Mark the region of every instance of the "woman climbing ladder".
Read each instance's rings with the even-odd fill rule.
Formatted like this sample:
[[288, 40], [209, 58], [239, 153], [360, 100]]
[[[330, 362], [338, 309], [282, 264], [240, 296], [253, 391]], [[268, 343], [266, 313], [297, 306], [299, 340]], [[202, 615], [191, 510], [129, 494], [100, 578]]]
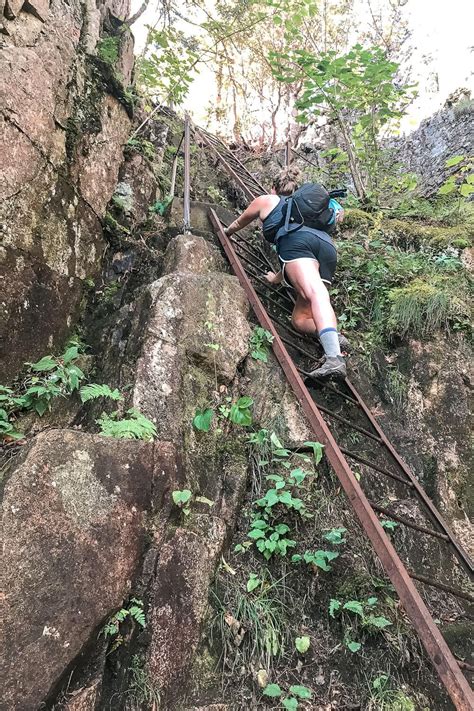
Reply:
[[[347, 352], [349, 345], [347, 339], [337, 332], [337, 322], [326, 285], [331, 283], [337, 263], [337, 252], [328, 232], [308, 226], [303, 219], [298, 224], [292, 216], [292, 203], [287, 202], [299, 187], [300, 170], [292, 166], [281, 171], [273, 184], [271, 194], [257, 197], [248, 207], [225, 231], [227, 235], [233, 234], [259, 218], [262, 222], [264, 236], [275, 244], [282, 269], [279, 273], [267, 272], [266, 279], [272, 284], [284, 283], [296, 290], [297, 296], [292, 316], [292, 325], [302, 333], [318, 335], [325, 354], [324, 362], [309, 373], [311, 377], [322, 379], [334, 378], [344, 379], [346, 375], [346, 364], [340, 348]], [[343, 211], [338, 203], [331, 201], [323, 186], [311, 185], [310, 189], [316, 190], [316, 198], [321, 197], [323, 208], [316, 213], [319, 222], [325, 221], [328, 226], [342, 219]]]

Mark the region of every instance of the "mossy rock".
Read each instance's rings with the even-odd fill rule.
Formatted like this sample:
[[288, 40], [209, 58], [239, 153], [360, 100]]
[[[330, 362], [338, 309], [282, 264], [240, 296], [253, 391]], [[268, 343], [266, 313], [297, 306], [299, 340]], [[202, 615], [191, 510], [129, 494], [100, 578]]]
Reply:
[[347, 228], [372, 227], [375, 223], [375, 216], [359, 208], [350, 208], [345, 210], [344, 215], [344, 220], [342, 224], [343, 229]]
[[431, 246], [440, 248], [452, 246], [462, 249], [471, 246], [474, 235], [474, 225], [470, 223], [466, 223], [451, 227], [445, 226], [438, 226], [421, 224], [410, 220], [390, 219], [382, 221], [382, 230], [388, 234], [393, 234], [399, 240], [408, 245], [416, 246], [423, 243]]

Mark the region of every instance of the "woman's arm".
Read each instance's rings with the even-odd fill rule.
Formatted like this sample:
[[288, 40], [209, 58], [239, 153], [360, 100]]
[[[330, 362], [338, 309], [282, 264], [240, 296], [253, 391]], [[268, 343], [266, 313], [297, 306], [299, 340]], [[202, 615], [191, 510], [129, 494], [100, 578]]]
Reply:
[[224, 230], [225, 234], [229, 236], [242, 229], [259, 217], [262, 206], [262, 199], [266, 196], [260, 196], [255, 198], [241, 215]]

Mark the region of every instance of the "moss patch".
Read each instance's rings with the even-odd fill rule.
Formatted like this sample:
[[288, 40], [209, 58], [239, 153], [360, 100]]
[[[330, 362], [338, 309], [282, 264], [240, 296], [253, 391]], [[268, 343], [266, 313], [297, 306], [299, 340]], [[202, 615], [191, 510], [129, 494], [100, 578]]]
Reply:
[[418, 222], [408, 220], [392, 219], [382, 221], [382, 231], [388, 236], [394, 237], [396, 242], [406, 246], [413, 246], [418, 247], [423, 244], [427, 244], [434, 247], [441, 247], [453, 246], [461, 249], [471, 246], [474, 235], [474, 225], [467, 222], [456, 226], [439, 226], [422, 224]]

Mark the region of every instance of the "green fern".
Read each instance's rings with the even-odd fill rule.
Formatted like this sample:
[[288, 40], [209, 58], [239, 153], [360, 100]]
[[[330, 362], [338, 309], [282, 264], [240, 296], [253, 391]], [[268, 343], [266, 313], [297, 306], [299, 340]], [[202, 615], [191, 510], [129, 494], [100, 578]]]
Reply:
[[115, 412], [110, 415], [103, 413], [101, 417], [95, 422], [100, 425], [102, 435], [121, 439], [130, 439], [151, 440], [157, 435], [155, 425], [147, 418], [134, 408], [130, 408], [126, 413], [129, 418], [118, 420], [119, 413]]
[[80, 396], [83, 403], [87, 402], [87, 401], [101, 397], [106, 397], [115, 401], [123, 400], [123, 397], [118, 389], [111, 390], [109, 386], [105, 384], [100, 385], [95, 383], [91, 383], [80, 388]]

